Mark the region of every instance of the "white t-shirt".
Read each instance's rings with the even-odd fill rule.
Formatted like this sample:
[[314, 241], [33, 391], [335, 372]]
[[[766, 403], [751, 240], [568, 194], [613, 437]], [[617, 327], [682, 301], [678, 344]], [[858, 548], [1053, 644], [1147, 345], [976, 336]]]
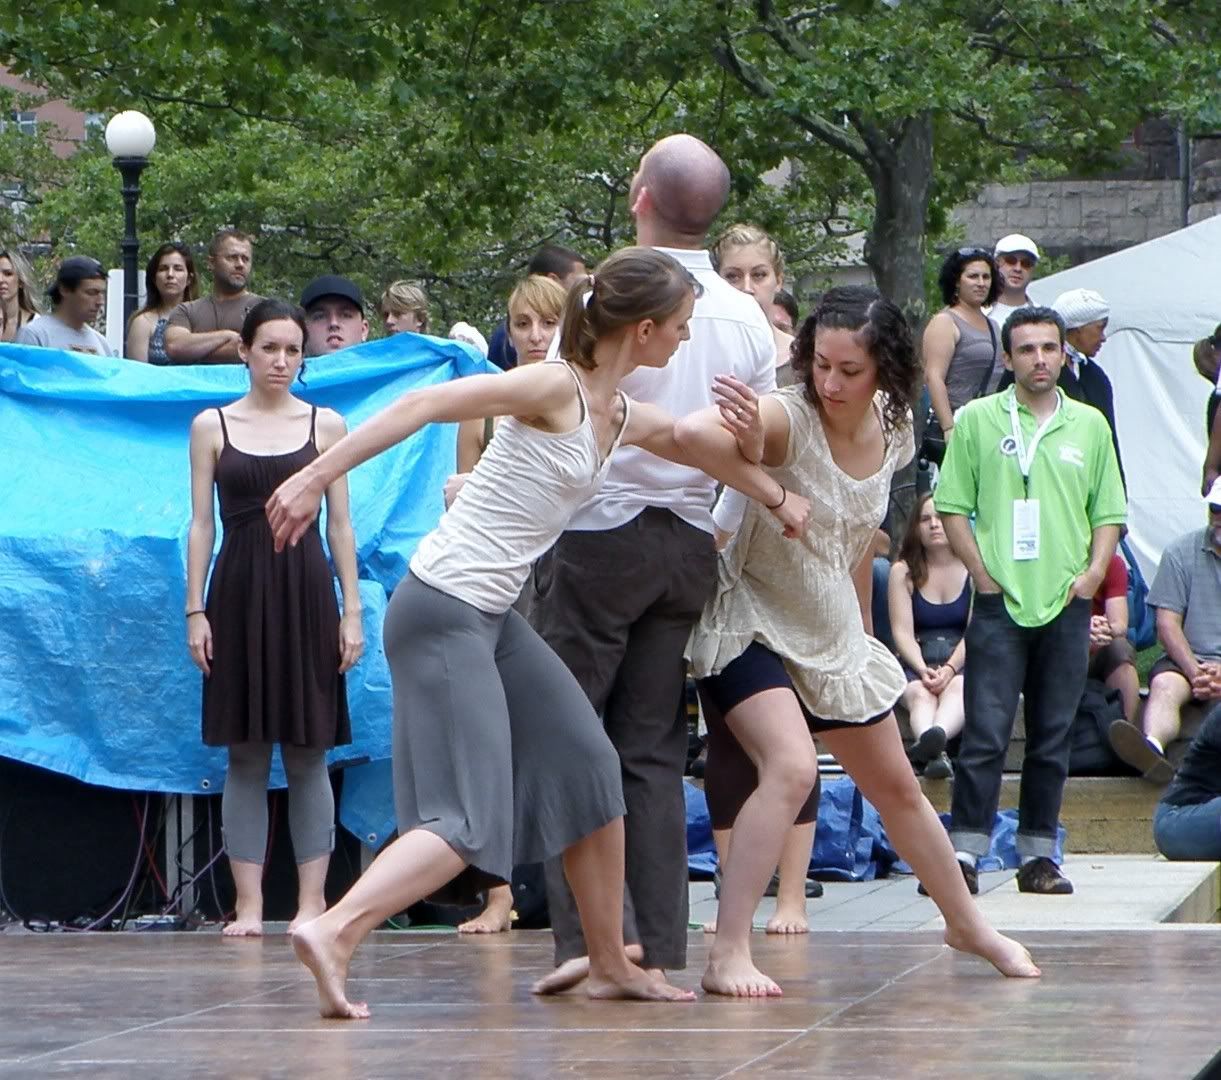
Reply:
[[38, 315], [17, 332], [13, 343], [73, 351], [109, 357], [117, 356], [116, 352], [101, 334], [87, 325], [78, 330], [67, 325], [53, 315]]
[[[690, 321], [690, 340], [683, 342], [664, 369], [637, 369], [621, 382], [621, 389], [633, 400], [653, 403], [677, 418], [714, 404], [711, 385], [715, 374], [733, 374], [762, 395], [775, 389], [775, 339], [758, 302], [719, 278], [706, 251], [658, 248], [685, 266], [703, 287]], [[711, 512], [717, 483], [701, 471], [663, 460], [637, 447], [627, 446], [618, 450], [599, 493], [578, 511], [567, 528], [586, 532], [616, 528], [632, 520], [648, 507], [666, 508], [690, 524], [710, 533], [714, 530]]]
[[988, 310], [987, 314], [991, 318], [998, 328], [1002, 328], [1009, 315], [1020, 308], [1031, 306], [1030, 302], [1013, 306], [1006, 305], [998, 301]]

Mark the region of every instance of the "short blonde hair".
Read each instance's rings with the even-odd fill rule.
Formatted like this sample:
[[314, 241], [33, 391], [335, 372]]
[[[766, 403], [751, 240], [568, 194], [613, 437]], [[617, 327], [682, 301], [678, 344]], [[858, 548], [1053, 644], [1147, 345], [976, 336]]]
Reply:
[[545, 318], [553, 318], [558, 321], [562, 316], [567, 290], [556, 280], [548, 276], [535, 274], [524, 278], [515, 286], [510, 295], [507, 306], [507, 312], [511, 320], [515, 309], [528, 308]]
[[396, 314], [413, 313], [420, 319], [420, 332], [428, 333], [429, 327], [429, 312], [427, 296], [421, 288], [405, 280], [400, 280], [394, 282], [385, 289], [380, 300], [379, 310], [382, 314], [388, 311]]
[[758, 226], [745, 223], [737, 223], [728, 227], [715, 242], [711, 250], [711, 258], [714, 268], [719, 269], [722, 259], [731, 249], [762, 244], [768, 252], [775, 277], [782, 278], [784, 271], [784, 261], [782, 252], [774, 240]]

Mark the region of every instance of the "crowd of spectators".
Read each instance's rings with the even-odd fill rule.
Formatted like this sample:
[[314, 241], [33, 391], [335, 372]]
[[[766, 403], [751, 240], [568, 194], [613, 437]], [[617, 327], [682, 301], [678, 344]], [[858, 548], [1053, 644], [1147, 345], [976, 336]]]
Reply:
[[[1221, 702], [1221, 391], [1214, 390], [1205, 420], [1210, 445], [1201, 470], [1208, 522], [1167, 547], [1149, 594], [1163, 655], [1151, 668], [1143, 707], [1137, 655], [1127, 632], [1139, 613], [1129, 609], [1131, 566], [1115, 549], [1124, 527], [1124, 483], [1112, 384], [1100, 362], [1110, 313], [1108, 299], [1090, 288], [1066, 291], [1043, 309], [1027, 293], [1041, 256], [1034, 239], [1013, 233], [990, 247], [962, 247], [948, 253], [938, 274], [942, 305], [923, 329], [924, 398], [917, 406], [919, 451], [936, 485], [918, 497], [903, 534], [879, 539], [887, 558], [874, 569], [874, 603], [867, 624], [895, 652], [909, 680], [902, 700], [910, 732], [909, 759], [924, 777], [955, 780], [952, 834], [972, 891], [975, 857], [984, 852], [1019, 696], [1024, 693], [1026, 737], [1018, 847], [1036, 869], [1018, 880], [1028, 892], [1072, 891], [1049, 857], [1068, 766], [1069, 733], [1087, 682], [1112, 692], [1116, 710], [1108, 735], [1115, 755], [1151, 782], [1169, 784], [1158, 818], [1157, 843], [1171, 857], [1221, 856], [1220, 705], [1187, 751], [1178, 780], [1166, 750], [1181, 734], [1183, 709]], [[155, 365], [238, 363], [243, 322], [263, 297], [252, 291], [255, 239], [235, 228], [223, 228], [206, 248], [207, 291], [189, 246], [171, 241], [156, 249], [145, 270], [145, 301], [126, 327], [126, 357]], [[27, 260], [14, 248], [0, 248], [0, 340], [107, 356], [117, 353], [94, 327], [105, 303], [107, 276], [101, 262], [81, 254], [62, 260], [46, 293], [47, 311]], [[544, 359], [555, 336], [568, 287], [586, 277], [586, 260], [572, 249], [548, 243], [531, 258], [489, 335], [462, 321], [448, 331], [503, 369]], [[368, 341], [374, 310], [386, 335], [433, 333], [428, 298], [419, 286], [403, 279], [389, 283], [372, 306], [352, 279], [327, 273], [309, 282], [300, 293], [307, 356], [323, 356]], [[777, 384], [791, 383], [790, 350], [802, 321], [778, 245], [756, 226], [735, 223], [710, 246], [712, 265], [726, 283], [754, 297], [773, 330]], [[491, 421], [463, 425], [457, 472], [471, 470], [493, 434]], [[1193, 348], [1193, 364], [1216, 387], [1221, 361], [1221, 326]], [[803, 808], [781, 866], [801, 867], [812, 839], [814, 810]], [[1047, 543], [1053, 532], [1079, 540], [1092, 554], [1085, 572], [1054, 564], [1063, 545]], [[1211, 805], [1210, 842], [1197, 810]], [[781, 893], [791, 909], [805, 894], [792, 888]], [[1046, 415], [1032, 414], [1032, 401], [1046, 402]], [[1024, 434], [1020, 414], [1033, 416], [1031, 432]]]

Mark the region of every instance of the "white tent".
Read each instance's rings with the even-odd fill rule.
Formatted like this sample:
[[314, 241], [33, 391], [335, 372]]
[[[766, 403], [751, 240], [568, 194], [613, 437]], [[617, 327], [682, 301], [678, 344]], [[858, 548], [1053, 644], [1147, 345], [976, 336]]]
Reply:
[[1084, 287], [1100, 292], [1111, 305], [1107, 339], [1096, 359], [1113, 382], [1118, 433], [1128, 485], [1130, 539], [1146, 577], [1151, 577], [1167, 544], [1187, 531], [1205, 525], [1206, 516], [1199, 486], [1206, 443], [1205, 417], [1210, 388], [1194, 369], [1191, 357], [1194, 342], [1211, 334], [1221, 320], [1221, 215], [1154, 240], [1038, 280], [1028, 290], [1036, 303], [1051, 304], [1062, 291]]

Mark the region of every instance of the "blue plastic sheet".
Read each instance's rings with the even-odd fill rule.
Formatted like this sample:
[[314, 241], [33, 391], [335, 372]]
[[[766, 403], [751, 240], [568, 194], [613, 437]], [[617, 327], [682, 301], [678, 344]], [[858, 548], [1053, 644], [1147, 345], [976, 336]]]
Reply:
[[[248, 386], [241, 366], [160, 367], [58, 351], [0, 344], [0, 754], [99, 785], [155, 792], [202, 793], [221, 789], [225, 752], [204, 747], [200, 738], [200, 677], [186, 651], [184, 621], [186, 540], [189, 515], [188, 433], [191, 420], [200, 410], [236, 400]], [[387, 597], [404, 573], [414, 548], [443, 512], [442, 484], [454, 467], [456, 426], [434, 425], [351, 473], [350, 484], [367, 642], [364, 660], [347, 676], [354, 742], [333, 752], [336, 763], [388, 758], [391, 708], [389, 678], [381, 648], [381, 623]], [[493, 368], [460, 343], [407, 334], [310, 360], [301, 398], [340, 411], [352, 428], [406, 391]], [[344, 798], [360, 799], [361, 782], [355, 769]], [[388, 788], [374, 793], [392, 818]]]
[[[898, 858], [886, 838], [878, 813], [860, 794], [854, 783], [847, 776], [824, 780], [821, 791], [815, 840], [810, 863], [810, 873], [819, 879], [845, 881], [867, 881], [886, 874]], [[718, 866], [704, 791], [684, 781], [686, 805], [689, 872], [697, 876], [711, 876]]]

